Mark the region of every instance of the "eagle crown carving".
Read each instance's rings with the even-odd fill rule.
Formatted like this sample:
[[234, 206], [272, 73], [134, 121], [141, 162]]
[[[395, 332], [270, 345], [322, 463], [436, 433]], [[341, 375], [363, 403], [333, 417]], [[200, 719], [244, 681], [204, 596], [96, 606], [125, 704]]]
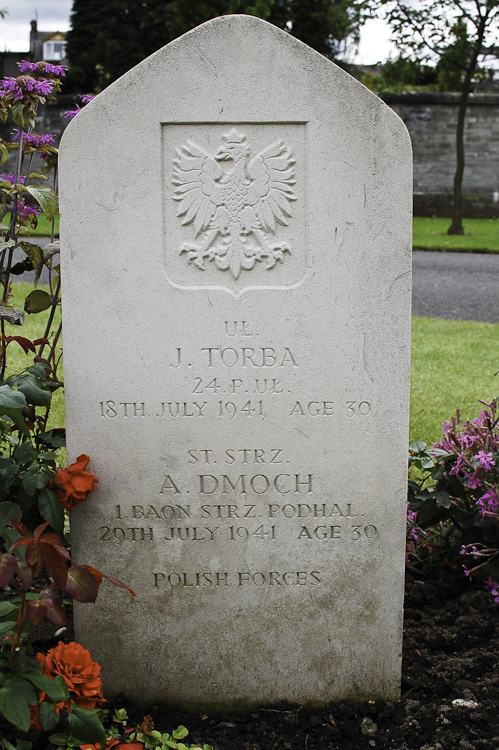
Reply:
[[221, 135], [223, 142], [214, 155], [190, 139], [177, 150], [173, 163], [173, 199], [178, 202], [177, 213], [182, 225], [193, 225], [196, 241], [183, 242], [179, 249], [180, 254], [187, 253], [188, 262], [205, 271], [205, 262], [213, 263], [220, 271], [228, 271], [234, 279], [238, 279], [242, 271], [251, 271], [259, 261], [268, 270], [283, 262], [285, 253], [292, 253], [288, 242], [272, 242], [279, 225], [286, 226], [292, 215], [291, 207], [296, 198], [293, 188], [296, 182], [294, 168], [295, 162], [289, 146], [280, 138], [251, 157], [250, 148], [245, 135], [234, 128]]

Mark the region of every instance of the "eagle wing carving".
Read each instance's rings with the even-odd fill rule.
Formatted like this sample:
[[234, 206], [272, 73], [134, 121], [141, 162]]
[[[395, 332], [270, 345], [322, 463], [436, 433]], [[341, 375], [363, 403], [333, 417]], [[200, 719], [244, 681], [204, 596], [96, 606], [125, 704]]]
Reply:
[[177, 216], [181, 217], [181, 224], [186, 225], [192, 222], [197, 236], [202, 232], [207, 230], [215, 214], [217, 207], [223, 205], [224, 201], [220, 183], [216, 182], [222, 176], [222, 168], [220, 164], [214, 157], [193, 141], [189, 140], [181, 149], [176, 149], [177, 156], [173, 161], [174, 166], [172, 182], [174, 186], [173, 199], [178, 202], [177, 211]]
[[291, 202], [297, 199], [292, 187], [296, 184], [294, 169], [295, 160], [292, 156], [289, 148], [281, 138], [262, 150], [249, 161], [247, 172], [251, 180], [246, 201], [253, 208], [255, 216], [265, 231], [275, 233], [278, 224], [286, 226], [292, 214], [290, 208]]

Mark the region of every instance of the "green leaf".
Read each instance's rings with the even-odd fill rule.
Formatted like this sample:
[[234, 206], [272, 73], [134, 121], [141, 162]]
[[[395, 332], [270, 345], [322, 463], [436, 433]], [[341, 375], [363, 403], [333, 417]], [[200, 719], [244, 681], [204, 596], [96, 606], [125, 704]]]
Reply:
[[25, 672], [24, 676], [40, 690], [46, 693], [50, 700], [55, 703], [63, 701], [69, 698], [69, 692], [66, 683], [61, 675], [57, 675], [55, 678], [51, 678], [39, 671], [33, 670], [34, 671]]
[[11, 307], [0, 304], [0, 318], [4, 319], [12, 325], [17, 325], [22, 326], [24, 319], [24, 313]]
[[415, 441], [410, 444], [409, 449], [411, 451], [415, 453], [420, 453], [424, 451], [426, 449], [427, 445], [425, 442], [421, 441]]
[[10, 248], [14, 248], [17, 246], [15, 240], [11, 239], [12, 240], [6, 241], [0, 238], [0, 252], [2, 252], [5, 250], [9, 250]]
[[32, 263], [35, 274], [34, 285], [36, 287], [44, 265], [44, 251], [41, 246], [24, 241], [19, 244]]
[[19, 381], [18, 390], [24, 394], [28, 403], [33, 405], [46, 407], [50, 406], [52, 395], [51, 391], [43, 387], [42, 386], [38, 378], [32, 373], [27, 374]]
[[49, 731], [57, 726], [59, 722], [59, 717], [54, 706], [44, 700], [40, 705], [39, 710], [39, 720], [42, 727], [44, 731]]
[[15, 740], [15, 745], [6, 740], [5, 736], [0, 733], [0, 747], [4, 750], [33, 750], [33, 743], [30, 741], [17, 738]]
[[39, 313], [49, 308], [52, 304], [50, 295], [46, 292], [42, 290], [35, 290], [26, 297], [25, 302], [24, 309], [28, 314]]
[[40, 179], [45, 181], [48, 179], [46, 175], [43, 175], [35, 172], [31, 172], [28, 176], [28, 179]]
[[176, 739], [181, 739], [185, 738], [188, 734], [189, 733], [186, 727], [182, 725], [180, 725], [177, 729], [172, 732], [172, 736]]
[[67, 747], [68, 736], [64, 733], [56, 733], [51, 735], [50, 735], [49, 739], [52, 745], [61, 746]]
[[62, 534], [64, 527], [64, 511], [62, 506], [54, 492], [45, 487], [40, 492], [38, 496], [38, 508], [41, 515], [45, 521], [49, 521], [51, 525], [58, 533]]
[[451, 499], [450, 495], [446, 492], [442, 490], [435, 493], [434, 496], [435, 499], [438, 504], [447, 509], [451, 507]]
[[0, 526], [4, 526], [8, 524], [19, 512], [19, 507], [17, 504], [7, 501], [0, 503]]
[[[46, 245], [43, 249], [43, 255], [44, 263], [46, 263], [56, 254], [60, 251], [60, 241], [55, 241]], [[59, 269], [59, 266], [55, 267]]]
[[36, 693], [30, 684], [25, 680], [21, 678], [11, 678], [5, 682], [4, 686], [0, 690], [0, 710], [4, 715], [7, 720], [23, 731], [28, 731], [31, 723], [31, 719], [29, 705], [35, 705], [37, 700]]
[[2, 384], [0, 387], [0, 415], [5, 413], [4, 409], [18, 409], [26, 407], [27, 403], [24, 394], [11, 388], [8, 384]]
[[54, 448], [63, 447], [66, 445], [66, 441], [65, 436], [63, 430], [50, 430], [43, 433], [38, 434], [37, 438], [47, 445], [49, 445]]
[[2, 634], [10, 630], [14, 630], [16, 627], [16, 623], [13, 621], [3, 621], [1, 622], [0, 623], [0, 634]]
[[51, 188], [44, 186], [26, 186], [25, 191], [27, 192], [38, 202], [49, 221], [53, 219], [57, 211], [58, 205], [57, 197], [55, 193]]
[[47, 372], [46, 366], [40, 363], [31, 365], [26, 368], [28, 372], [36, 376], [40, 380], [44, 380], [46, 376]]
[[443, 478], [445, 474], [445, 468], [441, 465], [437, 464], [431, 473], [431, 477], [435, 480], [439, 480]]
[[422, 468], [425, 469], [430, 469], [434, 467], [434, 461], [428, 456], [424, 456], [426, 457], [421, 458], [420, 463]]
[[35, 450], [31, 442], [28, 441], [16, 447], [13, 452], [13, 457], [18, 464], [24, 464], [35, 455]]
[[81, 743], [94, 743], [99, 742], [105, 747], [105, 731], [98, 717], [95, 709], [83, 709], [71, 703], [71, 711], [68, 715], [68, 723], [71, 734]]
[[0, 604], [0, 617], [2, 617], [18, 608], [15, 605], [8, 601], [1, 601]]
[[9, 408], [0, 408], [0, 414], [8, 416], [25, 436], [29, 440], [31, 436], [25, 422], [22, 414], [21, 409], [17, 408], [7, 409]]
[[[9, 528], [2, 528], [0, 531], [0, 536], [4, 539], [6, 548], [9, 548], [20, 536], [19, 532], [13, 529]], [[25, 552], [22, 548], [17, 551], [18, 556], [23, 560], [25, 556]]]
[[7, 689], [15, 692], [18, 697], [22, 697], [29, 705], [35, 705], [37, 701], [37, 695], [31, 684], [26, 680], [21, 677], [13, 677], [5, 681], [3, 690]]
[[430, 522], [437, 514], [437, 506], [435, 500], [432, 498], [431, 500], [427, 500], [419, 512], [417, 520], [418, 525], [421, 526]]
[[38, 480], [37, 473], [33, 472], [25, 472], [22, 476], [22, 486], [25, 491], [29, 497], [32, 497], [35, 493], [37, 489], [37, 484]]
[[16, 102], [12, 107], [11, 112], [13, 121], [22, 129], [25, 130], [24, 107], [21, 102]]
[[430, 450], [431, 455], [435, 457], [446, 457], [451, 455], [448, 451], [441, 449], [432, 447]]
[[6, 160], [7, 160], [9, 153], [9, 152], [6, 146], [2, 143], [0, 143], [0, 151], [1, 155], [0, 168], [4, 165]]

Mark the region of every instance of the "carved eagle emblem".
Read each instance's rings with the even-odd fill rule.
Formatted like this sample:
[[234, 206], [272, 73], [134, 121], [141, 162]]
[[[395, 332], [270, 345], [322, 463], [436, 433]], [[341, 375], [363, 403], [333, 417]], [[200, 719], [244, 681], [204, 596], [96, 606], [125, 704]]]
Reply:
[[222, 136], [223, 143], [214, 156], [190, 139], [180, 148], [176, 149], [172, 181], [174, 187], [173, 198], [177, 203], [177, 214], [183, 225], [193, 225], [196, 240], [183, 242], [179, 249], [180, 254], [187, 253], [189, 263], [204, 271], [209, 261], [222, 271], [227, 271], [237, 280], [242, 271], [250, 271], [257, 262], [264, 262], [267, 270], [284, 261], [284, 252], [292, 252], [287, 242], [272, 242], [279, 226], [288, 226], [288, 219], [292, 216], [291, 207], [296, 198], [293, 188], [295, 184], [294, 160], [290, 149], [282, 139], [278, 139], [251, 157], [248, 143], [245, 135], [233, 128]]

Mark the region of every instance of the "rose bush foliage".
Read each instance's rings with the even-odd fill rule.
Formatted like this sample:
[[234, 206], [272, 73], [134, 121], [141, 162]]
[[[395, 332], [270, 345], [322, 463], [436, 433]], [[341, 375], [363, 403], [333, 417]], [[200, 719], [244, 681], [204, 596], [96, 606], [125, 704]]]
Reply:
[[[11, 140], [0, 140], [0, 170], [11, 151], [15, 157], [15, 169], [0, 175], [0, 587], [9, 586], [10, 598], [0, 602], [0, 747], [6, 750], [27, 750], [44, 742], [41, 738], [54, 729], [73, 742], [105, 742], [105, 733], [97, 711], [103, 697], [98, 666], [82, 646], [61, 643], [38, 660], [33, 653], [26, 632], [44, 619], [61, 629], [66, 623], [65, 606], [70, 597], [82, 602], [94, 602], [103, 578], [124, 589], [126, 585], [88, 565], [72, 564], [65, 532], [68, 511], [92, 492], [98, 480], [87, 469], [89, 458], [83, 455], [65, 469], [58, 468], [65, 439], [64, 429], [47, 429], [52, 396], [62, 385], [59, 375], [61, 325], [54, 323], [60, 300], [59, 244], [53, 240], [43, 248], [31, 237], [42, 212], [52, 222], [58, 208], [55, 181], [49, 186], [49, 175], [56, 167], [58, 155], [53, 136], [33, 132], [38, 105], [59, 89], [65, 67], [43, 62], [22, 61], [19, 76], [0, 80], [0, 119], [13, 121]], [[9, 326], [22, 326], [25, 315], [48, 311], [44, 335], [34, 340], [11, 332]], [[12, 279], [26, 271], [34, 271], [34, 288], [26, 297], [23, 311], [12, 306]], [[17, 374], [8, 369], [9, 352], [17, 345], [33, 362]], [[48, 290], [37, 288], [43, 268], [48, 269]], [[23, 260], [14, 263], [15, 250], [25, 256]], [[38, 172], [31, 169], [36, 159], [42, 168]]]

